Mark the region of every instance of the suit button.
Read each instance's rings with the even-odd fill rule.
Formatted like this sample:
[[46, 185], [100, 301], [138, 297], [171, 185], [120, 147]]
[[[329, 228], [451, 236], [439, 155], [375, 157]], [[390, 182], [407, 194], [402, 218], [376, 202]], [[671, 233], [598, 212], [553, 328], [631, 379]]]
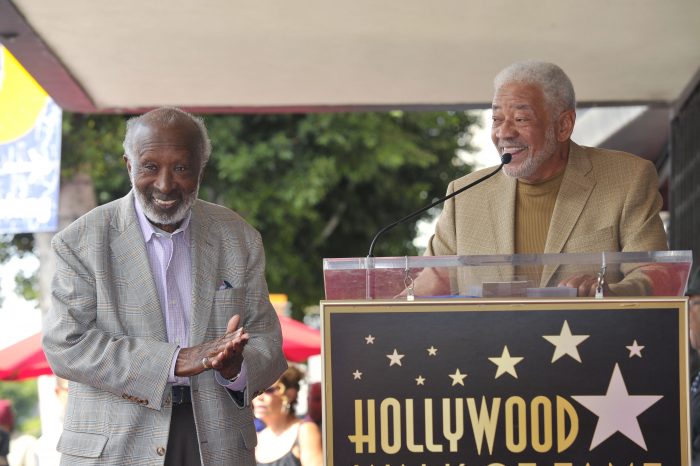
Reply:
[[158, 447], [156, 451], [159, 456], [164, 456], [166, 451], [164, 447]]

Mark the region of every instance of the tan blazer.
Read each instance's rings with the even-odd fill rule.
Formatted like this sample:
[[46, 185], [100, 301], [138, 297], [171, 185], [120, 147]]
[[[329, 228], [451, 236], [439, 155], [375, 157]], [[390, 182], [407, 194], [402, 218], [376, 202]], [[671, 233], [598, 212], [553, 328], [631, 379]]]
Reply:
[[[650, 162], [628, 153], [579, 146], [571, 141], [567, 165], [555, 205], [545, 246], [544, 253], [573, 253], [655, 251], [667, 249], [666, 237], [659, 214], [662, 204], [656, 171]], [[500, 173], [447, 201], [439, 218], [434, 234], [429, 241], [426, 255], [463, 255], [514, 254], [514, 229], [516, 190], [516, 179]], [[447, 193], [453, 192], [494, 170], [493, 167], [472, 173], [449, 184]], [[551, 271], [542, 278], [545, 284], [552, 275]]]
[[[53, 246], [57, 261], [57, 270], [52, 287], [53, 307], [43, 321], [43, 348], [55, 375], [71, 380], [63, 434], [58, 445], [63, 464], [138, 465], [163, 465], [163, 450], [167, 444], [172, 409], [168, 376], [176, 346], [167, 342], [166, 327], [130, 192], [124, 198], [94, 209], [54, 237]], [[281, 350], [281, 333], [279, 321], [269, 301], [264, 272], [264, 252], [260, 234], [229, 209], [197, 200], [192, 209], [192, 309], [190, 346], [223, 335], [231, 315], [240, 314], [242, 325], [251, 336], [243, 352], [247, 370], [247, 388], [240, 400], [216, 382], [213, 370], [190, 378], [194, 412], [203, 465], [254, 465], [255, 432], [250, 401], [274, 382], [287, 366]], [[225, 279], [233, 288], [220, 290], [219, 285]]]

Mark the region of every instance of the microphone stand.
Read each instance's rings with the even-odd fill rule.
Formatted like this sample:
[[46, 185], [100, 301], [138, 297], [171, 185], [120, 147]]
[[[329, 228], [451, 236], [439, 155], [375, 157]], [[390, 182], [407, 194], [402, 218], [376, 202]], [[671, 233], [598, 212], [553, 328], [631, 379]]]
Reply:
[[510, 163], [512, 156], [510, 153], [506, 153], [501, 156], [501, 163], [497, 169], [481, 178], [463, 187], [456, 191], [437, 200], [429, 205], [422, 208], [380, 229], [375, 235], [370, 245], [367, 257], [369, 258], [373, 257], [373, 252], [375, 244], [378, 239], [382, 234], [428, 210], [433, 207], [438, 205], [444, 202], [466, 190], [484, 181], [498, 173], [502, 169], [504, 165]]
[[[463, 187], [456, 191], [437, 200], [429, 205], [422, 208], [384, 227], [376, 233], [371, 242], [365, 263], [366, 271], [365, 283], [366, 289], [366, 299], [372, 299], [372, 282], [369, 270], [374, 268], [373, 253], [374, 247], [376, 242], [381, 235], [397, 226], [413, 218], [431, 208], [438, 205], [470, 188], [484, 181], [498, 173], [502, 169], [504, 165], [510, 163], [512, 156], [510, 153], [504, 153], [501, 157], [501, 163], [497, 169], [481, 178]], [[408, 271], [408, 262], [406, 266]]]

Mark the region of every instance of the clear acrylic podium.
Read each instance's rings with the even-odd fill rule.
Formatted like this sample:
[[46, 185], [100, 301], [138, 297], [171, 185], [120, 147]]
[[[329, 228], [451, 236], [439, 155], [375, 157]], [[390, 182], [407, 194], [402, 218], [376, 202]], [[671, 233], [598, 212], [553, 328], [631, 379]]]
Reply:
[[[354, 465], [541, 464], [690, 465], [688, 346], [687, 299], [684, 295], [693, 257], [690, 251], [620, 253], [354, 258], [324, 259], [325, 300], [321, 302], [323, 346], [324, 417], [323, 422], [325, 465]], [[572, 285], [583, 276], [594, 285], [594, 294]], [[636, 409], [628, 400], [648, 400], [646, 406]], [[599, 400], [605, 400], [605, 410], [597, 409]]]
[[692, 263], [692, 251], [612, 252], [588, 254], [536, 254], [453, 256], [380, 257], [324, 259], [323, 265], [326, 300], [343, 300], [437, 298], [457, 297], [470, 298], [510, 297], [515, 298], [570, 298], [579, 295], [577, 288], [569, 285], [574, 283], [576, 278], [584, 276], [593, 277], [603, 286], [604, 296], [646, 297], [663, 296], [683, 296]]

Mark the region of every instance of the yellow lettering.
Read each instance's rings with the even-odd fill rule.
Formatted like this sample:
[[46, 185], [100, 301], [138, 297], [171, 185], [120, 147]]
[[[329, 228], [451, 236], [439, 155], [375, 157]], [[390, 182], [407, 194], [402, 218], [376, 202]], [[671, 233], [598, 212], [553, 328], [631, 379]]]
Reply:
[[420, 453], [424, 451], [424, 447], [415, 443], [414, 438], [414, 410], [413, 399], [406, 399], [406, 441], [407, 447], [410, 452], [416, 453]]
[[[556, 400], [557, 420], [557, 452], [560, 453], [569, 448], [574, 442], [577, 436], [579, 428], [579, 422], [576, 411], [569, 401], [562, 397], [557, 396]], [[566, 431], [566, 419], [568, 418], [570, 425], [570, 429], [568, 433]]]
[[501, 398], [493, 398], [491, 411], [490, 415], [487, 407], [485, 397], [482, 397], [480, 410], [477, 414], [476, 406], [474, 398], [467, 398], [467, 403], [469, 411], [471, 423], [478, 454], [481, 454], [481, 448], [483, 441], [484, 434], [486, 434], [489, 451], [492, 455], [494, 441]]
[[376, 453], [375, 409], [375, 400], [371, 399], [367, 401], [367, 433], [364, 432], [363, 409], [362, 400], [355, 400], [355, 434], [347, 436], [351, 442], [355, 444], [355, 453], [359, 454], [364, 453], [363, 445], [367, 444], [368, 453]]
[[452, 419], [450, 407], [450, 399], [446, 398], [442, 399], [443, 421], [443, 434], [449, 442], [449, 448], [450, 452], [458, 452], [458, 441], [463, 437], [464, 431], [464, 415], [463, 398], [455, 398], [455, 431], [451, 430]]
[[[383, 451], [388, 454], [393, 454], [398, 453], [401, 448], [401, 407], [399, 401], [394, 398], [385, 398], [380, 405], [380, 430], [381, 446]], [[390, 416], [393, 420], [393, 439], [390, 438], [389, 425], [389, 420]]]
[[435, 444], [433, 440], [433, 418], [432, 399], [426, 397], [425, 402], [425, 423], [426, 445], [427, 449], [431, 452], [443, 452], [443, 447], [439, 444]]
[[[524, 451], [527, 445], [527, 431], [526, 404], [523, 398], [516, 396], [512, 396], [507, 399], [505, 405], [505, 410], [506, 446], [509, 451], [515, 453], [520, 453]], [[515, 438], [515, 422], [514, 418], [517, 409], [517, 432], [518, 438], [516, 442]]]
[[[543, 396], [537, 396], [531, 402], [530, 414], [531, 418], [531, 440], [533, 449], [540, 453], [548, 452], [552, 447], [553, 437], [552, 412], [552, 408], [551, 401], [547, 398]], [[540, 407], [542, 408], [543, 414], [543, 428], [540, 430]]]

